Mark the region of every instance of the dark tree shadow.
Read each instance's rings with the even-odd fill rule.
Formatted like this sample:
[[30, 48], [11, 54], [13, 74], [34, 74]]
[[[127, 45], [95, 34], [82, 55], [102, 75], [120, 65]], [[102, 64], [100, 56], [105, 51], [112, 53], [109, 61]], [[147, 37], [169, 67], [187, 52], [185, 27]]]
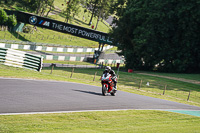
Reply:
[[22, 41], [30, 41], [28, 40], [16, 32], [13, 32], [9, 31], [14, 37]]
[[79, 24], [81, 24], [79, 23], [87, 25], [89, 24], [85, 22], [77, 19], [75, 18], [74, 17], [75, 22]]
[[34, 51], [42, 54], [43, 55], [51, 55], [53, 54], [41, 51], [35, 50]]

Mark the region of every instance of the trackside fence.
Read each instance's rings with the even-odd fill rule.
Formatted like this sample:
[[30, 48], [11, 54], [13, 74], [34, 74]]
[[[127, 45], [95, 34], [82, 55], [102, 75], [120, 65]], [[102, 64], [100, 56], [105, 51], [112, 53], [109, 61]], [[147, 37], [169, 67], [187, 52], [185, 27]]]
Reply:
[[2, 64], [10, 66], [23, 68], [35, 70], [40, 72], [42, 68], [43, 61], [43, 57], [39, 55], [30, 54], [25, 52], [20, 51], [7, 48], [0, 48], [0, 64]]
[[[147, 93], [151, 96], [151, 95], [155, 95], [159, 97], [164, 98], [174, 99], [182, 101], [186, 101], [194, 103], [198, 105], [200, 105], [200, 90], [199, 85], [192, 84], [186, 85], [182, 81], [170, 80], [169, 82], [169, 79], [152, 77], [141, 76], [141, 74], [135, 73], [127, 73], [122, 71], [123, 69], [124, 68], [120, 67], [121, 72], [120, 70], [118, 77], [118, 82], [117, 84], [118, 90], [125, 90], [130, 92], [134, 92], [136, 91], [140, 93], [140, 94]], [[103, 67], [93, 66], [93, 68], [85, 69], [85, 67], [83, 67], [77, 68], [82, 65], [70, 65], [62, 66], [58, 64], [50, 64], [49, 62], [49, 66], [45, 66], [42, 71], [47, 74], [51, 74], [58, 77], [59, 78], [69, 79], [70, 78], [78, 80], [83, 82], [101, 86], [100, 77], [101, 77], [104, 70], [105, 69], [100, 69]], [[115, 70], [116, 74], [117, 72], [117, 68], [113, 67], [111, 68]]]
[[[154, 80], [146, 78], [142, 79], [135, 76], [130, 76], [128, 80], [126, 77], [125, 81], [123, 78], [120, 79], [119, 84], [126, 84], [130, 85], [126, 87], [133, 89], [137, 91], [146, 92], [159, 95], [161, 96], [170, 97], [175, 97], [176, 99], [180, 99], [190, 101], [197, 103], [199, 103], [200, 99], [200, 94], [199, 87], [197, 87], [197, 85], [192, 86], [192, 84], [186, 88], [185, 86], [178, 85], [172, 82], [166, 82], [158, 79]], [[175, 81], [178, 82], [182, 82], [180, 81]], [[118, 88], [122, 88], [124, 87], [120, 87]], [[183, 83], [184, 85], [184, 82]]]

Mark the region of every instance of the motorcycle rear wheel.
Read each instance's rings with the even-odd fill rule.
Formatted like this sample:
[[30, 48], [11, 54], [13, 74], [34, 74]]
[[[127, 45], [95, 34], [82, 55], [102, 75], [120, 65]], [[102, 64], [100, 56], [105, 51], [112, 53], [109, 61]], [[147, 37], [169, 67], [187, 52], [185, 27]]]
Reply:
[[111, 93], [112, 96], [116, 96], [116, 91], [115, 91]]

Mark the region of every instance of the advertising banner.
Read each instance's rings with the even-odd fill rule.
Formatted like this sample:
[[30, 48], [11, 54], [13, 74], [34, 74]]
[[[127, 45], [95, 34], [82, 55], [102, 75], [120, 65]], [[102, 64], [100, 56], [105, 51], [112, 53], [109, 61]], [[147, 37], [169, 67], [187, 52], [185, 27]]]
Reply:
[[112, 42], [107, 33], [102, 32], [93, 30], [91, 29], [86, 28], [71, 24], [47, 18], [38, 16], [34, 14], [27, 13], [19, 11], [14, 11], [4, 10], [9, 14], [15, 14], [18, 22], [22, 22], [24, 23], [33, 25], [44, 28], [49, 29], [60, 32], [66, 33], [79, 37], [87, 39], [94, 41], [96, 41], [105, 44], [112, 44]]

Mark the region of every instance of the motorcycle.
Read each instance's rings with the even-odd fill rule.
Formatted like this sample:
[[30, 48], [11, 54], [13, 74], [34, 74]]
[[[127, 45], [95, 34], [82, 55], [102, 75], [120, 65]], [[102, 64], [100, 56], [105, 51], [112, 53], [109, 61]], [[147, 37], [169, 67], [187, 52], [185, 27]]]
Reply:
[[117, 91], [114, 87], [114, 82], [113, 82], [111, 74], [107, 73], [104, 73], [101, 78], [102, 89], [102, 93], [104, 96], [108, 93], [109, 93], [113, 96], [117, 95], [116, 94], [116, 90]]

